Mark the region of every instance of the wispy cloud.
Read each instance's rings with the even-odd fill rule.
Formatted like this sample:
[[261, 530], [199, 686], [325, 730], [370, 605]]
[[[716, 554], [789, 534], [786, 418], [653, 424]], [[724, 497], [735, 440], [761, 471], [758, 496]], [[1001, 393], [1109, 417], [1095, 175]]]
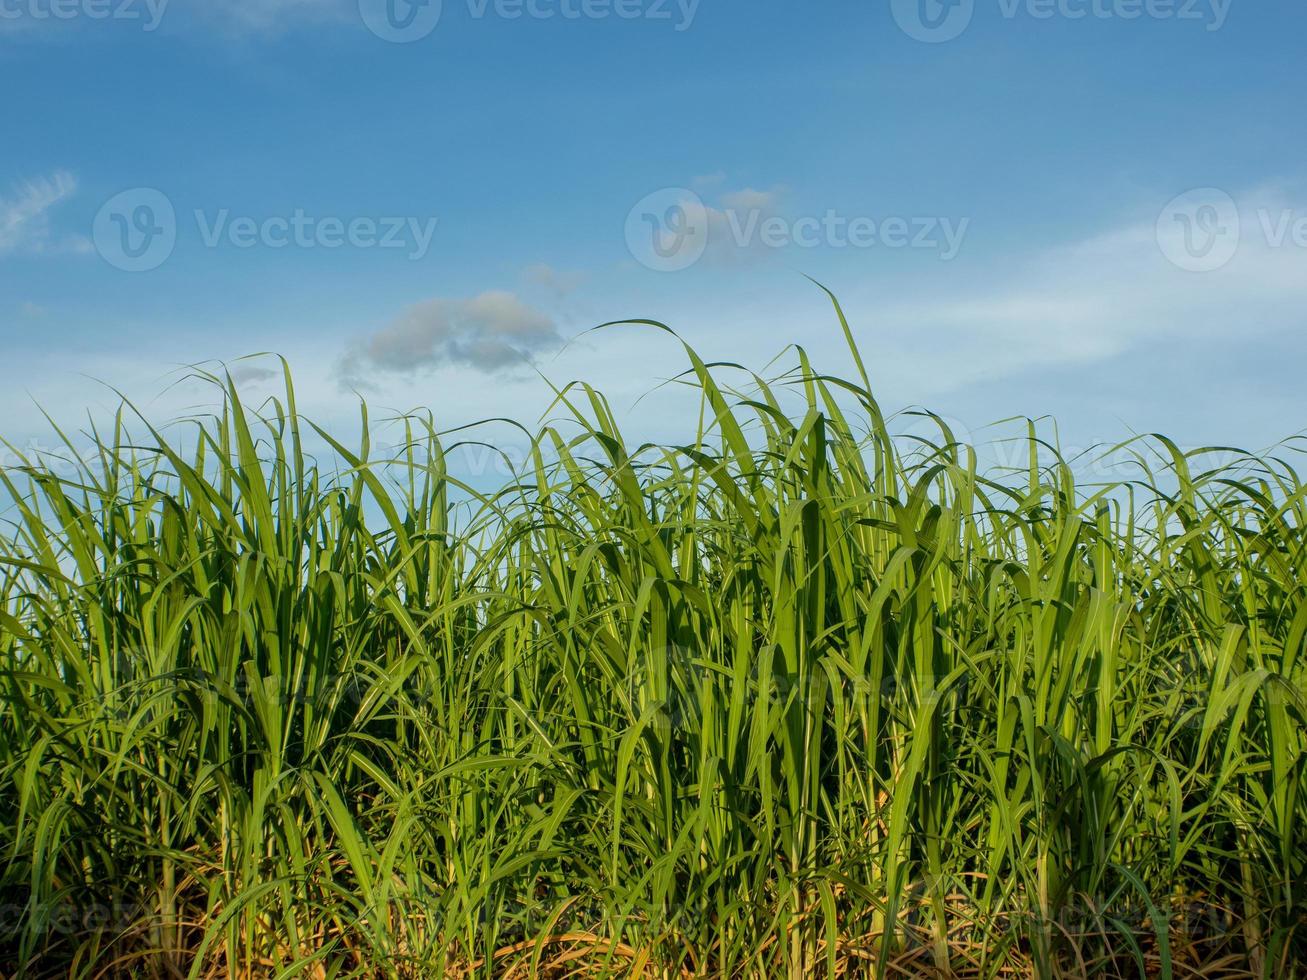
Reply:
[[357, 17], [357, 4], [339, 0], [207, 0], [197, 15], [227, 34], [274, 34], [305, 25], [345, 19], [353, 13]]
[[721, 203], [722, 207], [728, 210], [739, 211], [747, 211], [774, 212], [784, 189], [778, 187], [768, 190], [763, 190], [747, 187], [722, 194]]
[[49, 216], [51, 210], [76, 192], [78, 183], [73, 175], [65, 171], [57, 171], [52, 174], [23, 182], [8, 195], [0, 198], [0, 255], [10, 253], [36, 253], [71, 250], [85, 250], [87, 244], [84, 239], [76, 238], [56, 240], [52, 233]]
[[345, 385], [365, 384], [378, 374], [411, 375], [444, 366], [469, 367], [489, 373], [528, 363], [533, 355], [562, 343], [556, 324], [550, 316], [525, 304], [517, 295], [504, 291], [490, 291], [469, 299], [432, 299], [407, 308], [396, 320], [348, 351], [340, 366], [339, 376]]
[[537, 263], [527, 267], [523, 272], [523, 280], [530, 285], [541, 288], [557, 299], [565, 299], [579, 289], [587, 279], [586, 273], [576, 270], [559, 270], [546, 263]]
[[559, 269], [545, 263], [537, 263], [524, 268], [521, 277], [521, 292], [526, 301], [543, 309], [565, 324], [571, 324], [580, 321], [592, 321], [595, 313], [583, 290], [589, 283], [589, 274], [580, 270]]
[[708, 225], [705, 257], [711, 262], [727, 266], [764, 257], [769, 251], [760, 246], [756, 232], [762, 222], [778, 214], [784, 191], [783, 187], [778, 186], [768, 190], [747, 187], [722, 191], [714, 203], [704, 202]]
[[[1289, 242], [1273, 242], [1263, 230], [1267, 222], [1292, 209], [1297, 198], [1279, 188], [1261, 187], [1235, 194], [1242, 215], [1243, 235], [1236, 255], [1225, 267], [1209, 272], [1187, 272], [1170, 263], [1160, 246], [1154, 221], [1140, 220], [996, 268], [982, 279], [940, 280], [919, 298], [878, 305], [870, 321], [875, 322], [880, 355], [904, 376], [939, 390], [1043, 367], [1091, 365], [1140, 349], [1165, 345], [1177, 348], [1250, 343], [1255, 336], [1302, 329], [1307, 280], [1302, 271], [1307, 252]], [[918, 379], [912, 365], [920, 362], [923, 347], [932, 351], [927, 374]]]

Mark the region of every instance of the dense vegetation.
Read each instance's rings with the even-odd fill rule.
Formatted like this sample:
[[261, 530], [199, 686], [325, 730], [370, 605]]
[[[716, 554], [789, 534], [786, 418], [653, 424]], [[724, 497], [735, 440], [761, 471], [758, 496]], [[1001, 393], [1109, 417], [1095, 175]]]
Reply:
[[[1033, 425], [1020, 427], [1030, 462], [1018, 472], [987, 469], [946, 428], [930, 441], [893, 439], [854, 348], [855, 381], [817, 374], [800, 350], [795, 370], [771, 383], [694, 356], [682, 382], [702, 406], [700, 428], [675, 447], [628, 446], [601, 395], [584, 384], [564, 388], [523, 472], [493, 494], [455, 480], [435, 425], [413, 416], [398, 454], [340, 445], [299, 418], [288, 373], [284, 396], [252, 411], [223, 378], [223, 411], [163, 432], [125, 411], [75, 471], [42, 457], [5, 470], [7, 528], [0, 541], [0, 973], [27, 976], [788, 976], [831, 975], [1302, 976], [1307, 905], [1306, 492], [1291, 459], [1184, 452], [1159, 436], [1132, 442], [1138, 478], [1085, 487]], [[301, 438], [332, 449], [315, 460]]]

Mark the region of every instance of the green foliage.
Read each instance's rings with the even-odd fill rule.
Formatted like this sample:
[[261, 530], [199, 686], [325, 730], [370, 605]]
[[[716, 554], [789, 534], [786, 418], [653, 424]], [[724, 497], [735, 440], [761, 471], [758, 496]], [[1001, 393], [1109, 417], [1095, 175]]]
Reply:
[[[72, 476], [37, 458], [4, 472], [12, 525], [0, 544], [0, 849], [0, 972], [24, 976], [782, 976], [835, 975], [1300, 976], [1305, 936], [1307, 492], [1290, 463], [1246, 456], [1217, 467], [1157, 436], [1134, 444], [1141, 479], [1087, 488], [1031, 425], [1026, 471], [985, 474], [941, 422], [935, 441], [893, 440], [860, 363], [854, 382], [817, 374], [806, 361], [772, 384], [750, 376], [743, 394], [686, 348], [702, 423], [683, 446], [627, 446], [601, 393], [579, 383], [562, 391], [520, 477], [492, 494], [458, 482], [431, 421], [407, 418], [405, 450], [382, 458], [302, 429], [287, 371], [284, 397], [252, 412], [224, 378], [224, 410], [174, 438], [122, 414]], [[301, 435], [331, 444], [328, 464], [307, 455]]]

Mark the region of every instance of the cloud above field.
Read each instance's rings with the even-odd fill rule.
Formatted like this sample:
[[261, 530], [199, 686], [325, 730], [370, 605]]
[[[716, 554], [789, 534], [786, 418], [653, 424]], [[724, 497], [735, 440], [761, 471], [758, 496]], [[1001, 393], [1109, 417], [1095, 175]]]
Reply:
[[233, 382], [240, 387], [256, 387], [280, 380], [282, 373], [275, 368], [253, 361], [244, 361], [228, 367], [228, 373]]
[[882, 304], [873, 312], [882, 352], [909, 368], [926, 344], [933, 350], [927, 380], [933, 388], [946, 388], [1043, 366], [1093, 364], [1145, 347], [1249, 342], [1254, 336], [1300, 329], [1307, 292], [1303, 249], [1275, 236], [1301, 199], [1285, 189], [1267, 186], [1236, 193], [1244, 231], [1236, 254], [1223, 267], [1203, 272], [1186, 271], [1171, 263], [1159, 245], [1157, 223], [1143, 219], [1004, 264], [983, 277], [952, 281], [945, 273], [920, 297]]
[[523, 280], [530, 285], [541, 288], [556, 299], [565, 299], [574, 293], [584, 285], [588, 277], [585, 272], [577, 270], [560, 270], [546, 263], [535, 263], [525, 268], [522, 274]]
[[706, 178], [696, 178], [695, 183], [704, 188], [703, 209], [707, 221], [705, 257], [709, 262], [728, 266], [766, 257], [769, 251], [759, 245], [756, 232], [761, 222], [780, 213], [785, 187], [777, 186], [766, 190], [748, 187], [720, 191], [714, 195], [706, 192], [713, 185], [705, 183]]
[[562, 344], [555, 319], [523, 302], [515, 293], [490, 290], [470, 299], [433, 299], [408, 307], [397, 319], [351, 349], [343, 359], [339, 371], [342, 382], [351, 386], [382, 374], [411, 375], [441, 367], [468, 367], [485, 372], [497, 372], [527, 364], [534, 355]]
[[7, 194], [0, 197], [0, 255], [15, 253], [26, 254], [85, 249], [85, 242], [79, 239], [57, 239], [51, 229], [50, 211], [75, 194], [77, 189], [77, 180], [70, 172], [56, 171], [51, 174], [24, 181]]

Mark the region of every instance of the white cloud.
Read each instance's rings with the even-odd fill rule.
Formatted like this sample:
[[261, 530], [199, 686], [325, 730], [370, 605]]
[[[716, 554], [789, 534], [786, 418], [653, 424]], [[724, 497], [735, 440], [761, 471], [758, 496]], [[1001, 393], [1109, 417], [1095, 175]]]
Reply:
[[526, 301], [547, 311], [561, 323], [569, 325], [578, 323], [587, 326], [594, 324], [594, 310], [581, 291], [589, 282], [589, 276], [585, 271], [560, 269], [545, 263], [536, 263], [525, 268], [521, 275], [522, 293]]
[[543, 289], [556, 299], [564, 299], [574, 293], [585, 283], [587, 276], [585, 272], [560, 270], [545, 263], [536, 263], [523, 270], [523, 278], [526, 283]]
[[57, 171], [52, 174], [23, 182], [8, 195], [0, 198], [0, 255], [8, 253], [36, 253], [84, 248], [85, 242], [80, 239], [56, 241], [52, 235], [49, 218], [50, 210], [73, 195], [77, 188], [77, 181], [73, 175], [65, 171]]
[[206, 0], [198, 8], [205, 19], [219, 24], [224, 30], [239, 34], [258, 34], [275, 33], [304, 25], [343, 19], [351, 15], [357, 16], [357, 4], [339, 0]]
[[727, 210], [771, 212], [775, 210], [781, 193], [781, 188], [774, 188], [770, 190], [760, 190], [752, 188], [744, 188], [724, 194], [721, 199], [722, 206]]
[[716, 197], [716, 203], [703, 202], [707, 222], [705, 258], [718, 265], [728, 266], [765, 257], [771, 251], [760, 246], [758, 231], [763, 221], [777, 215], [784, 189], [778, 186], [766, 191], [748, 187], [724, 191]]
[[1255, 189], [1237, 196], [1243, 216], [1243, 237], [1236, 256], [1226, 267], [1197, 274], [1172, 266], [1159, 246], [1154, 221], [1138, 221], [1039, 255], [1005, 269], [995, 269], [985, 285], [950, 279], [947, 266], [925, 298], [901, 300], [870, 315], [872, 321], [887, 328], [888, 344], [906, 360], [930, 345], [932, 384], [947, 387], [1045, 365], [1091, 364], [1155, 342], [1189, 345], [1249, 342], [1254, 335], [1300, 327], [1307, 293], [1307, 249], [1268, 242], [1258, 214], [1292, 209], [1292, 199], [1270, 189]]
[[527, 305], [517, 295], [504, 291], [489, 291], [470, 299], [432, 299], [407, 308], [398, 318], [347, 353], [341, 365], [340, 374], [345, 384], [357, 384], [377, 373], [409, 375], [443, 366], [469, 367], [488, 372], [523, 365], [535, 354], [562, 344], [554, 319]]

